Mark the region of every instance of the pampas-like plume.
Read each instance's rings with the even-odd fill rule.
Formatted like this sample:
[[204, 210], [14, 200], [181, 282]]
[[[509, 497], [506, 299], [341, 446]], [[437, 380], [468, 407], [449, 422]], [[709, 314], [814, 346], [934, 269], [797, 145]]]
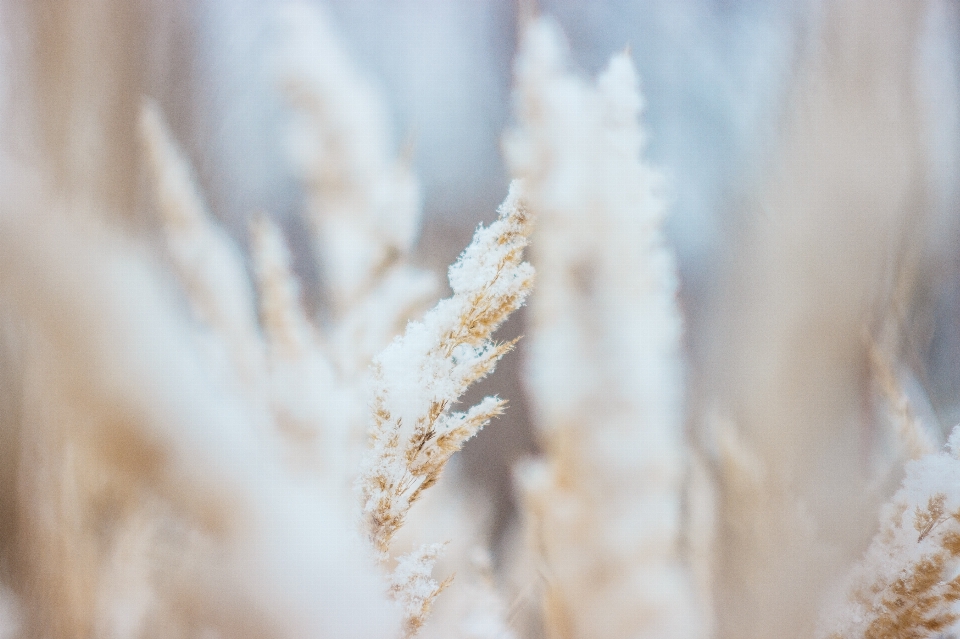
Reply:
[[[213, 357], [223, 350], [240, 373], [241, 382], [250, 396], [271, 405], [277, 426], [301, 446], [326, 431], [343, 430], [336, 418], [324, 420], [323, 406], [335, 395], [335, 380], [330, 363], [300, 302], [297, 283], [291, 271], [289, 253], [279, 230], [264, 216], [257, 216], [251, 225], [252, 254], [260, 298], [260, 332], [251, 287], [240, 250], [212, 218], [203, 203], [189, 165], [172, 138], [155, 104], [145, 101], [141, 117], [141, 131], [165, 237], [172, 261], [200, 325], [207, 330], [206, 346]], [[338, 466], [344, 450], [329, 455], [327, 467]], [[325, 444], [331, 449], [331, 439], [339, 439], [327, 432]]]
[[[323, 329], [315, 327], [305, 312], [299, 296], [299, 285], [291, 269], [289, 251], [279, 229], [264, 215], [257, 216], [251, 224], [251, 247], [260, 304], [259, 312], [263, 335], [258, 328], [251, 289], [239, 249], [214, 221], [204, 205], [187, 162], [174, 143], [156, 107], [148, 100], [143, 107], [141, 127], [167, 242], [175, 266], [199, 320], [211, 333], [210, 345], [230, 352], [248, 390], [271, 404], [277, 424], [302, 451], [308, 443], [322, 458], [321, 471], [337, 485], [346, 499], [360, 454], [364, 421], [363, 388], [365, 368], [376, 351], [386, 345], [409, 316], [436, 287], [433, 275], [411, 267], [399, 258], [382, 272], [369, 275], [369, 289], [358, 295], [339, 317]], [[358, 235], [354, 239], [363, 244], [379, 245], [377, 237]]]
[[299, 285], [292, 272], [290, 252], [280, 230], [266, 215], [255, 216], [250, 226], [251, 248], [260, 300], [260, 321], [266, 340], [279, 356], [290, 358], [302, 357], [307, 350], [315, 346], [317, 340], [313, 326], [305, 313], [301, 303]]
[[684, 450], [681, 419], [680, 318], [676, 303], [677, 279], [673, 257], [663, 240], [664, 201], [657, 191], [659, 174], [640, 160], [645, 138], [638, 121], [641, 105], [637, 76], [627, 53], [614, 56], [595, 84], [587, 83], [568, 70], [561, 34], [553, 22], [538, 20], [527, 29], [516, 65], [516, 92], [519, 126], [505, 137], [504, 147], [513, 174], [526, 180], [531, 208], [540, 220], [531, 257], [541, 276], [531, 303], [532, 336], [528, 364], [529, 382], [546, 457], [518, 473], [546, 581], [544, 613], [548, 635], [553, 638], [624, 637], [694, 637], [703, 635], [705, 621], [695, 597], [693, 579], [680, 554], [680, 524]]
[[881, 639], [889, 637], [904, 639], [922, 639], [939, 636], [951, 629], [960, 617], [960, 577], [956, 574], [960, 564], [960, 463], [957, 457], [960, 432], [956, 429], [951, 439], [951, 453], [930, 454], [908, 464], [902, 486], [883, 512], [881, 526], [865, 556], [848, 577], [847, 600], [827, 614], [821, 622], [819, 636], [828, 639]]
[[[383, 279], [383, 275], [399, 257], [407, 253], [416, 238], [420, 219], [420, 190], [408, 163], [390, 156], [388, 119], [378, 95], [344, 53], [341, 43], [318, 8], [301, 3], [285, 4], [280, 16], [286, 43], [280, 63], [281, 84], [300, 117], [291, 137], [295, 161], [308, 190], [308, 209], [320, 251], [320, 262], [332, 300], [334, 317], [342, 318]], [[369, 354], [372, 358], [382, 347], [382, 343]]]
[[338, 374], [316, 328], [301, 303], [299, 283], [292, 271], [290, 254], [280, 229], [265, 215], [257, 215], [250, 224], [251, 251], [260, 303], [260, 321], [264, 338], [265, 368], [261, 373], [277, 425], [292, 445], [291, 452], [311, 467], [325, 484], [346, 503], [351, 503], [350, 485], [360, 453], [360, 437], [364, 412], [358, 389]]
[[380, 96], [353, 65], [319, 7], [294, 1], [281, 7], [279, 18], [284, 39], [277, 72], [295, 115], [291, 129], [291, 156], [307, 190], [306, 212], [314, 230], [320, 266], [332, 306], [331, 319], [322, 329], [330, 360], [344, 376], [355, 382], [365, 375], [369, 363], [438, 292], [435, 274], [411, 266], [407, 259], [420, 224], [420, 190], [408, 162], [391, 156], [388, 120]]
[[235, 359], [235, 363], [246, 369], [258, 365], [250, 359], [257, 356], [258, 339], [253, 295], [240, 251], [224, 231], [213, 222], [196, 184], [189, 164], [175, 144], [154, 101], [146, 100], [142, 105], [140, 123], [141, 136], [169, 251], [178, 275], [185, 287], [192, 306], [199, 319], [222, 337]]
[[487, 538], [495, 512], [494, 506], [476, 486], [469, 486], [456, 456], [447, 466], [436, 485], [424, 492], [413, 508], [404, 527], [399, 531], [393, 542], [396, 548], [414, 548], [426, 541], [441, 539], [447, 543], [432, 570], [438, 574], [457, 575], [431, 607], [429, 617], [417, 634], [424, 639], [518, 639], [510, 623], [507, 604], [497, 582], [492, 563], [492, 554], [487, 547]]
[[[373, 425], [370, 431], [370, 446], [358, 484], [362, 498], [365, 531], [382, 561], [389, 559], [391, 543], [413, 503], [437, 481], [450, 456], [491, 419], [503, 410], [504, 401], [491, 396], [464, 412], [449, 412], [469, 385], [491, 372], [500, 358], [513, 347], [513, 342], [498, 344], [491, 337], [507, 316], [522, 305], [532, 285], [533, 268], [521, 260], [531, 229], [531, 220], [521, 199], [519, 185], [514, 183], [500, 210], [498, 221], [480, 230], [448, 273], [453, 296], [438, 303], [421, 321], [409, 324], [405, 333], [377, 357], [374, 363]], [[431, 603], [444, 585], [427, 578], [439, 549], [430, 544], [402, 558], [393, 573], [393, 586], [404, 606], [407, 634], [413, 634], [422, 624]]]
[[[369, 85], [344, 57], [325, 17], [314, 8], [300, 3], [286, 9], [283, 25], [288, 38], [282, 70], [283, 86], [300, 117], [295, 131], [297, 162], [308, 191], [308, 210], [316, 232], [322, 270], [335, 305], [331, 320], [321, 328], [332, 360], [343, 375], [362, 373], [373, 355], [379, 351], [416, 306], [436, 291], [431, 277], [404, 264], [403, 256], [409, 250], [418, 221], [419, 192], [407, 165], [388, 154], [386, 117]], [[413, 540], [450, 539], [455, 534], [443, 558], [443, 567], [462, 576], [456, 587], [445, 595], [446, 612], [463, 611], [462, 618], [444, 617], [448, 624], [434, 626], [447, 637], [457, 626], [467, 633], [484, 632], [506, 636], [504, 619], [498, 617], [498, 595], [468, 561], [469, 549], [463, 546], [464, 539], [481, 540], [486, 536], [479, 530], [485, 519], [467, 516], [467, 521], [459, 526], [443, 526], [448, 512], [463, 512], [456, 490], [443, 490], [413, 518], [401, 545]], [[475, 604], [467, 599], [480, 591], [486, 603]], [[470, 619], [486, 619], [481, 623], [471, 623]]]

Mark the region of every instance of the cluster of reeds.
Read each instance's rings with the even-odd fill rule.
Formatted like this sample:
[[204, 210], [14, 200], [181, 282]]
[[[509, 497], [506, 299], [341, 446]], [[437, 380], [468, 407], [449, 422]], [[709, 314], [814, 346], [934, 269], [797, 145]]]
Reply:
[[[23, 55], [28, 98], [44, 106], [31, 118], [3, 103], [0, 114], [39, 140], [30, 154], [11, 141], [0, 152], [0, 639], [149, 639], [275, 637], [525, 639], [689, 639], [946, 637], [960, 629], [960, 430], [942, 451], [917, 345], [931, 333], [934, 294], [924, 282], [941, 267], [925, 253], [952, 200], [934, 178], [932, 98], [917, 78], [929, 23], [945, 10], [934, 0], [827, 0], [807, 24], [772, 140], [729, 198], [737, 215], [706, 292], [685, 290], [667, 228], [680, 184], [652, 161], [636, 53], [621, 51], [593, 78], [577, 71], [558, 21], [518, 9], [519, 43], [513, 67], [513, 113], [501, 143], [511, 184], [494, 222], [480, 227], [447, 274], [451, 294], [439, 300], [438, 277], [416, 263], [423, 197], [410, 155], [396, 152], [386, 102], [351, 58], [324, 11], [305, 2], [269, 7], [277, 37], [269, 69], [290, 139], [284, 152], [303, 199], [294, 214], [256, 209], [230, 214], [249, 223], [230, 228], [165, 119], [164, 110], [116, 54], [102, 65], [90, 40], [103, 30], [76, 1], [46, 10], [0, 5], [0, 14], [33, 26], [37, 46]], [[529, 423], [539, 449], [514, 467], [512, 502], [484, 492], [456, 454], [508, 405], [497, 394], [478, 399], [469, 392], [515, 348]], [[496, 332], [526, 303], [524, 339], [501, 339]], [[116, 20], [133, 20], [122, 0], [102, 0]]]

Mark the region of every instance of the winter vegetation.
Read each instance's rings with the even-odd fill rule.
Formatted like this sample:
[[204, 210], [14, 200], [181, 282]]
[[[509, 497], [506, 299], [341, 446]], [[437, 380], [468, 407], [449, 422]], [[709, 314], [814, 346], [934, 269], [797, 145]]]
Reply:
[[684, 454], [681, 405], [680, 318], [676, 303], [676, 271], [662, 232], [665, 204], [660, 173], [641, 160], [645, 141], [639, 120], [641, 105], [637, 76], [627, 53], [616, 54], [594, 83], [570, 72], [561, 32], [553, 22], [540, 19], [526, 30], [515, 65], [517, 127], [507, 134], [503, 147], [512, 172], [524, 179], [538, 226], [531, 255], [540, 275], [530, 308], [530, 340], [526, 365], [535, 422], [541, 435], [544, 458], [528, 461], [518, 472], [532, 552], [544, 576], [543, 623], [549, 637], [696, 637], [707, 636], [690, 569], [681, 556], [681, 512]]
[[444, 2], [67, 0], [43, 4], [0, 0], [0, 505], [0, 639], [413, 639], [916, 639], [960, 636], [960, 431], [949, 429], [960, 417], [960, 189], [960, 9], [945, 0], [798, 0], [788, 3], [710, 3]]

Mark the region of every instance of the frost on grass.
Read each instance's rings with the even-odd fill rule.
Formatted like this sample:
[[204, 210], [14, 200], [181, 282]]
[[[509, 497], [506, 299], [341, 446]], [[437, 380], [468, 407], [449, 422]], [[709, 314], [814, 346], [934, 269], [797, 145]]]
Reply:
[[209, 355], [195, 322], [190, 322], [157, 266], [135, 241], [95, 221], [48, 206], [0, 217], [0, 296], [28, 330], [29, 348], [24, 353], [23, 443], [16, 553], [27, 560], [13, 585], [24, 607], [23, 635], [133, 637], [137, 628], [162, 628], [166, 637], [194, 636], [198, 627], [230, 637], [384, 636], [399, 624], [379, 586], [347, 514], [289, 466], [260, 398], [243, 388], [231, 363]]
[[432, 571], [437, 560], [443, 550], [443, 544], [437, 543], [423, 546], [398, 558], [397, 564], [389, 578], [389, 589], [394, 598], [400, 605], [406, 626], [405, 633], [413, 635], [421, 626], [428, 616], [433, 600], [451, 582], [452, 576], [441, 583], [432, 578]]
[[864, 558], [849, 575], [846, 600], [822, 617], [818, 636], [827, 639], [881, 639], [887, 637], [918, 639], [941, 636], [955, 628], [960, 616], [960, 462], [956, 445], [960, 439], [955, 429], [949, 453], [929, 454], [908, 464], [901, 488], [883, 511], [881, 526]]
[[[393, 342], [374, 362], [373, 424], [370, 433], [370, 447], [358, 482], [363, 506], [365, 532], [383, 562], [389, 558], [393, 536], [402, 525], [412, 504], [437, 481], [449, 457], [492, 418], [503, 411], [504, 401], [492, 396], [463, 412], [450, 412], [468, 386], [492, 371], [498, 359], [511, 349], [514, 342], [496, 343], [491, 336], [509, 314], [522, 305], [533, 281], [533, 268], [521, 259], [532, 224], [515, 182], [500, 209], [499, 219], [486, 228], [478, 228], [473, 240], [448, 273], [454, 296], [440, 301], [420, 322], [410, 322], [404, 335]], [[423, 621], [417, 617], [406, 618], [411, 632]]]
[[504, 137], [505, 154], [514, 176], [524, 179], [530, 205], [539, 220], [531, 257], [540, 274], [530, 311], [532, 331], [527, 372], [536, 418], [546, 455], [518, 473], [545, 581], [543, 619], [550, 637], [698, 637], [705, 621], [693, 591], [693, 579], [680, 553], [680, 522], [684, 451], [681, 416], [680, 316], [676, 304], [677, 279], [673, 255], [665, 244], [661, 228], [665, 212], [659, 173], [641, 160], [645, 137], [638, 121], [642, 105], [636, 73], [627, 53], [615, 55], [594, 83], [570, 71], [562, 36], [554, 23], [539, 19], [527, 29], [515, 67], [517, 126]]
[[[364, 415], [364, 389], [369, 361], [436, 289], [433, 275], [410, 266], [405, 259], [413, 236], [387, 227], [384, 220], [400, 220], [412, 234], [419, 218], [418, 202], [403, 185], [416, 187], [389, 161], [382, 118], [375, 95], [366, 90], [342, 54], [329, 49], [334, 44], [316, 11], [299, 5], [289, 9], [287, 29], [312, 31], [306, 41], [322, 40], [321, 50], [286, 68], [296, 107], [315, 127], [299, 140], [316, 161], [305, 174], [309, 210], [319, 234], [318, 242], [335, 309], [328, 321], [316, 324], [306, 315], [281, 230], [262, 214], [251, 223], [251, 250], [259, 297], [259, 328], [253, 340], [262, 356], [245, 391], [269, 412], [276, 427], [296, 445], [289, 449], [302, 458], [307, 439], [320, 459], [318, 478], [332, 495], [339, 495], [356, 468], [354, 439]], [[488, 337], [513, 309], [520, 305], [533, 272], [519, 261], [528, 228], [523, 210], [515, 196], [507, 204], [501, 220], [482, 232], [449, 274], [455, 297], [440, 304], [421, 327], [428, 335], [409, 327], [408, 348], [394, 357], [407, 358], [433, 330], [438, 353], [418, 353], [408, 362], [393, 363], [384, 355], [383, 369], [399, 368], [401, 379], [424, 358], [450, 361], [450, 367], [436, 366], [433, 391], [439, 399], [424, 427], [435, 430], [436, 439], [427, 447], [431, 435], [420, 433], [422, 453], [410, 455], [411, 473], [420, 481], [403, 510], [439, 477], [440, 468], [452, 452], [502, 408], [502, 401], [491, 397], [462, 414], [446, 411], [472, 381], [486, 374], [511, 344], [494, 344]], [[446, 583], [433, 583], [430, 574], [440, 548], [428, 544], [402, 557], [389, 586], [406, 612], [406, 631], [411, 634], [422, 624], [433, 600]], [[177, 206], [189, 209], [193, 225], [203, 230], [199, 248], [213, 239], [230, 246], [202, 206], [188, 168], [160, 123], [159, 114], [152, 115], [164, 153], [157, 162], [157, 180], [168, 174], [180, 176]], [[197, 314], [218, 340], [230, 343], [230, 334], [208, 314]], [[184, 264], [184, 280], [194, 276], [194, 263]], [[398, 397], [384, 397], [384, 405], [397, 404]], [[314, 92], [306, 102], [295, 99]]]
[[419, 499], [407, 521], [394, 540], [394, 547], [400, 549], [421, 547], [424, 541], [445, 540], [443, 552], [433, 569], [437, 575], [456, 575], [432, 605], [429, 617], [417, 635], [424, 639], [517, 639], [518, 635], [512, 628], [506, 597], [500, 589], [494, 570], [492, 554], [488, 547], [488, 537], [496, 516], [496, 505], [474, 484], [469, 483], [461, 463], [454, 456], [438, 482]]
[[[209, 329], [213, 351], [226, 351], [246, 374], [244, 381], [250, 391], [269, 402], [280, 427], [298, 447], [297, 456], [320, 461], [324, 475], [335, 478], [346, 500], [361, 452], [365, 405], [364, 388], [370, 361], [437, 292], [434, 274], [412, 267], [406, 258], [419, 224], [419, 198], [413, 174], [390, 157], [385, 114], [376, 94], [352, 65], [316, 8], [294, 3], [280, 8], [282, 30], [290, 35], [281, 58], [281, 76], [301, 121], [295, 158], [305, 180], [307, 218], [315, 222], [320, 258], [337, 309], [327, 323], [315, 323], [304, 308], [283, 233], [265, 214], [257, 215], [250, 227], [251, 250], [259, 300], [259, 324], [253, 296], [240, 251], [207, 211], [186, 160], [177, 148], [153, 103], [144, 104], [141, 127], [170, 255], [200, 323]], [[366, 254], [374, 256], [360, 264], [352, 260]]]

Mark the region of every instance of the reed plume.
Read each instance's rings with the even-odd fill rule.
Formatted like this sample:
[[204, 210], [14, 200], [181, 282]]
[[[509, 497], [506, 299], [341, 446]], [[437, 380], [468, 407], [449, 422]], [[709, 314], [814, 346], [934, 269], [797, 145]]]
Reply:
[[637, 75], [627, 52], [614, 56], [595, 82], [586, 82], [570, 70], [562, 36], [554, 22], [541, 18], [527, 27], [515, 66], [518, 125], [504, 136], [505, 153], [515, 177], [524, 178], [531, 208], [539, 219], [531, 256], [540, 276], [530, 309], [532, 335], [527, 362], [528, 380], [545, 457], [524, 466], [518, 476], [534, 541], [528, 552], [537, 553], [545, 582], [543, 615], [548, 637], [701, 637], [706, 627], [689, 569], [681, 553], [681, 506], [685, 452], [681, 419], [682, 383], [680, 353], [681, 320], [675, 301], [677, 282], [674, 259], [661, 233], [666, 208], [659, 173], [641, 158], [646, 137], [638, 121], [642, 106]]

